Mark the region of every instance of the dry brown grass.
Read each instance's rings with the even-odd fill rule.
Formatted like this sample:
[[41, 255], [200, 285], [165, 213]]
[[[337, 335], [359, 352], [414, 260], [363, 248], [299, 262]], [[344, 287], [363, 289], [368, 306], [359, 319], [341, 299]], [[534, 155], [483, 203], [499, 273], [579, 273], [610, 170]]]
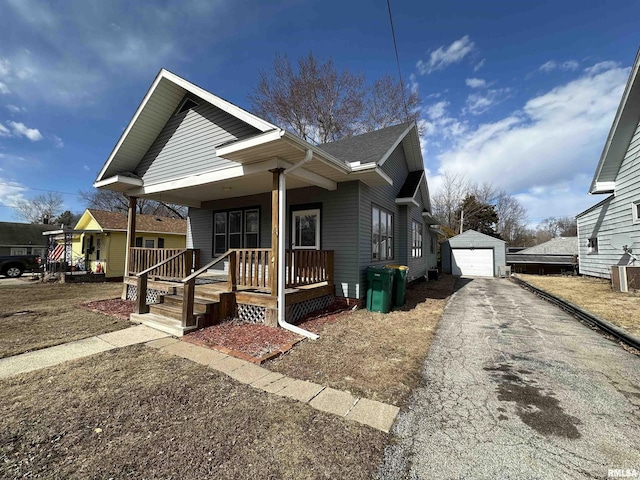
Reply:
[[269, 369], [300, 379], [304, 379], [350, 392], [357, 395], [401, 406], [420, 378], [420, 372], [448, 296], [452, 293], [455, 279], [450, 276], [444, 276], [440, 281], [415, 284], [407, 289], [407, 304], [400, 309], [384, 314], [360, 310], [342, 314], [344, 318], [325, 326], [317, 341], [306, 340], [288, 353], [265, 365]]
[[0, 358], [48, 347], [128, 327], [129, 321], [89, 311], [75, 306], [82, 302], [116, 297], [120, 294], [122, 286], [118, 283], [90, 283], [86, 284], [30, 284], [0, 287]]
[[527, 282], [550, 293], [574, 304], [585, 310], [614, 324], [624, 329], [633, 335], [640, 336], [640, 298], [639, 294], [615, 292], [611, 290], [610, 281], [591, 277], [540, 276], [519, 274], [518, 276]]
[[145, 346], [134, 346], [97, 355], [55, 367], [0, 381], [0, 478], [129, 478], [218, 479], [279, 478], [288, 479], [342, 478], [358, 479], [371, 477], [381, 458], [388, 434], [313, 409], [306, 405], [242, 385], [215, 371], [180, 358], [162, 354]]

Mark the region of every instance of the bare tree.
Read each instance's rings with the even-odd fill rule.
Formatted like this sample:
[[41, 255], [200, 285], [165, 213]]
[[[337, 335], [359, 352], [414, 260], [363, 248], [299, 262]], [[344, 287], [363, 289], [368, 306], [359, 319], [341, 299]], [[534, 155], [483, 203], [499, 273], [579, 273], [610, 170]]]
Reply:
[[[80, 196], [86, 202], [88, 208], [110, 211], [127, 213], [129, 206], [129, 199], [125, 194], [109, 190], [96, 189], [92, 190], [79, 192]], [[152, 200], [143, 198], [139, 198], [137, 202], [137, 213], [177, 218], [186, 218], [188, 212], [187, 207]]]
[[448, 171], [445, 171], [442, 176], [442, 183], [438, 191], [432, 196], [431, 201], [433, 215], [438, 219], [441, 225], [455, 230], [459, 220], [457, 218], [456, 213], [460, 208], [464, 199], [470, 190], [470, 183], [465, 175]]
[[276, 55], [272, 69], [260, 72], [257, 85], [249, 98], [255, 113], [285, 128], [311, 143], [321, 144], [414, 119], [417, 115], [419, 100], [417, 94], [406, 94], [404, 87], [387, 74], [368, 87], [363, 74], [350, 72], [347, 68], [339, 72], [331, 59], [322, 62], [311, 53], [298, 60], [294, 67], [286, 55]]
[[15, 202], [14, 207], [18, 218], [33, 223], [44, 223], [54, 219], [61, 213], [63, 202], [62, 196], [58, 193], [52, 193], [50, 192], [34, 196], [30, 199], [20, 199]]

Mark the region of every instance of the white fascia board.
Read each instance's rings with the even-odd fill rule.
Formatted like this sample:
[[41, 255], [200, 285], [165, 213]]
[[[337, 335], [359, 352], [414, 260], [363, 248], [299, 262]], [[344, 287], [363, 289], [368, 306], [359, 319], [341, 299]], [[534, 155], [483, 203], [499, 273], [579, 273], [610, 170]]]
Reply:
[[167, 70], [162, 69], [160, 75], [193, 94], [197, 96], [232, 115], [246, 123], [253, 126], [263, 132], [271, 130], [278, 129], [276, 126], [219, 97]]
[[353, 170], [348, 164], [325, 152], [313, 145], [286, 131], [284, 131], [283, 138], [287, 140], [292, 144], [296, 146], [300, 149], [305, 152], [310, 149], [313, 153], [315, 158], [330, 166], [331, 166], [344, 173], [349, 173]]
[[380, 166], [382, 166], [405, 137], [411, 130], [412, 128], [416, 127], [415, 121], [410, 124], [407, 128], [398, 138], [390, 148], [377, 163]]
[[374, 163], [369, 163], [352, 168], [352, 174], [375, 172], [377, 174], [390, 185], [393, 185], [393, 180], [381, 169]]
[[117, 183], [126, 185], [132, 187], [130, 188], [141, 187], [143, 184], [143, 179], [136, 178], [120, 175], [116, 175], [100, 181], [94, 182], [93, 186], [96, 188], [103, 188]]
[[610, 181], [606, 182], [595, 182], [590, 192], [588, 193], [594, 194], [598, 194], [615, 193], [615, 189], [616, 183], [615, 181]]
[[227, 155], [238, 152], [245, 149], [251, 148], [276, 141], [280, 140], [284, 133], [281, 129], [277, 129], [261, 134], [257, 135], [247, 139], [238, 141], [216, 148], [216, 156], [224, 158]]
[[262, 172], [281, 167], [282, 162], [279, 163], [276, 159], [266, 161], [247, 165], [241, 165], [196, 175], [181, 178], [174, 180], [146, 186], [130, 193], [133, 195], [147, 195], [158, 194], [170, 191], [208, 184]]
[[413, 198], [396, 198], [394, 203], [401, 205], [405, 205], [412, 204], [418, 207], [420, 206], [418, 202]]
[[[337, 189], [337, 182], [310, 171], [303, 168], [297, 168], [297, 169], [288, 174], [288, 176], [294, 177], [330, 191], [333, 191]], [[283, 160], [278, 161], [282, 167], [289, 168], [294, 165]]]
[[150, 98], [157, 87], [163, 76], [164, 69], [161, 69], [157, 75], [142, 101], [138, 107], [132, 118], [123, 132], [103, 167], [100, 171], [94, 185], [102, 180], [105, 173], [127, 137]]

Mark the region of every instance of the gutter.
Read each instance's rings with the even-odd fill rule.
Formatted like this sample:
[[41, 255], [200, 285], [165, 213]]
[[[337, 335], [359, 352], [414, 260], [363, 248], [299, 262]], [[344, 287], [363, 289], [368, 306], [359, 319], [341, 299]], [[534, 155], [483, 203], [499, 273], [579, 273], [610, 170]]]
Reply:
[[293, 165], [279, 174], [278, 181], [279, 200], [278, 205], [279, 214], [278, 223], [278, 293], [277, 297], [278, 313], [278, 325], [292, 332], [315, 340], [319, 338], [318, 335], [286, 322], [285, 315], [286, 306], [285, 297], [285, 249], [286, 213], [286, 175], [294, 171], [302, 166], [313, 158], [313, 151], [307, 148], [305, 156], [301, 161]]

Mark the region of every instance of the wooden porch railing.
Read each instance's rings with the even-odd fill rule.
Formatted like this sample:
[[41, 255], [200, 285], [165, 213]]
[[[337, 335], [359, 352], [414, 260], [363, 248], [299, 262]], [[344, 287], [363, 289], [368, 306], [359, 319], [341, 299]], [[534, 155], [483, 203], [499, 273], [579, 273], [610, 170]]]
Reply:
[[236, 286], [243, 287], [250, 287], [262, 289], [271, 290], [269, 282], [271, 265], [270, 267], [270, 262], [272, 251], [271, 249], [236, 249], [234, 253], [236, 257]]
[[286, 265], [286, 278], [285, 280], [286, 288], [293, 288], [301, 286], [324, 282], [328, 282], [328, 284], [333, 284], [334, 272], [334, 251], [330, 250], [287, 250], [285, 253]]
[[[200, 249], [153, 248], [130, 247], [129, 275], [136, 275], [145, 270], [153, 268], [153, 276], [163, 279], [181, 279], [190, 274], [192, 268], [199, 268]], [[176, 255], [184, 253], [184, 255], [174, 258]], [[166, 262], [171, 257], [172, 261]]]

